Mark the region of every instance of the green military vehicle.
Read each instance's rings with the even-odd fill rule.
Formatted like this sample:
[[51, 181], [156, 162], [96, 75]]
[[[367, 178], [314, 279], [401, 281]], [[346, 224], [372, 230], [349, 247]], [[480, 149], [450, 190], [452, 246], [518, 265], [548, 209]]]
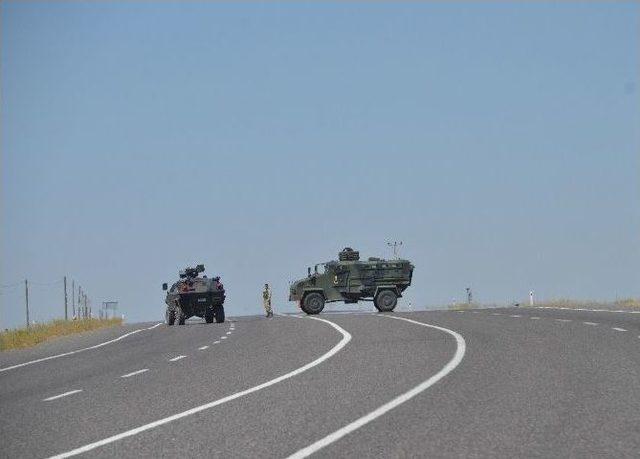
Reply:
[[[299, 302], [300, 307], [306, 314], [317, 314], [321, 312], [327, 302], [343, 301], [347, 303], [356, 303], [361, 300], [373, 300], [375, 306], [378, 311], [385, 312], [393, 311], [397, 304], [397, 300], [411, 283], [414, 266], [409, 261], [400, 259], [392, 260], [386, 260], [378, 258], [370, 258], [366, 261], [360, 261], [359, 252], [347, 247], [340, 252], [338, 261], [330, 261], [316, 265], [313, 274], [308, 267], [308, 277], [293, 283], [290, 288], [289, 300]], [[318, 272], [318, 266], [324, 266], [324, 272]]]
[[167, 292], [165, 302], [167, 306], [165, 316], [167, 325], [184, 325], [186, 320], [193, 316], [204, 318], [207, 323], [212, 323], [215, 318], [216, 323], [223, 323], [225, 319], [224, 305], [225, 297], [225, 289], [218, 276], [209, 279], [204, 274], [201, 278], [199, 274], [205, 271], [204, 265], [198, 265], [194, 268], [188, 267], [179, 273], [180, 280], [176, 282], [169, 288], [165, 282], [162, 286], [163, 290]]

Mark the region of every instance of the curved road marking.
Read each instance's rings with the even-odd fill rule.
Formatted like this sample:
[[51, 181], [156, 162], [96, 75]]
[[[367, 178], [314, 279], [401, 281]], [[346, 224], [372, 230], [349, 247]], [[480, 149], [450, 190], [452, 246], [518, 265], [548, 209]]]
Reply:
[[134, 334], [145, 330], [149, 330], [161, 325], [161, 322], [151, 327], [140, 329], [138, 329], [120, 336], [114, 339], [92, 346], [64, 353], [46, 357], [26, 362], [3, 368], [0, 368], [0, 372], [2, 372], [29, 365], [36, 363], [75, 354], [88, 350], [99, 348], [106, 345], [116, 342], [124, 338]]
[[300, 374], [320, 364], [334, 355], [347, 345], [352, 338], [351, 334], [336, 324], [328, 320], [314, 317], [310, 317], [309, 319], [320, 321], [328, 324], [340, 333], [342, 337], [340, 341], [327, 352], [318, 358], [307, 364], [292, 371], [253, 387], [230, 395], [221, 399], [216, 400], [176, 414], [138, 427], [83, 446], [51, 457], [50, 459], [59, 459], [73, 456], [87, 452], [100, 447], [143, 432], [217, 406], [271, 386]]
[[466, 345], [464, 338], [455, 331], [445, 328], [420, 322], [405, 318], [386, 315], [379, 315], [390, 319], [403, 320], [415, 324], [439, 330], [449, 334], [455, 338], [457, 346], [456, 351], [454, 356], [440, 371], [409, 391], [395, 398], [371, 412], [310, 445], [302, 449], [291, 455], [288, 459], [298, 459], [305, 458], [347, 435], [409, 400], [434, 384], [444, 377], [459, 365], [465, 355]]
[[66, 396], [81, 392], [82, 392], [82, 389], [76, 389], [78, 390], [74, 390], [64, 393], [58, 395], [43, 399], [43, 401], [51, 401], [56, 400], [60, 398], [66, 397]]

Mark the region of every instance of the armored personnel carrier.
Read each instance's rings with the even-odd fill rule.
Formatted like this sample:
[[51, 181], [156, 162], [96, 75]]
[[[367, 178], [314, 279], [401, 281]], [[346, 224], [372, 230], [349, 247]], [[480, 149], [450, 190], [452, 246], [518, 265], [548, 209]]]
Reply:
[[179, 273], [180, 280], [176, 282], [168, 289], [167, 283], [162, 284], [163, 290], [167, 292], [165, 302], [167, 306], [165, 316], [167, 325], [183, 325], [188, 318], [195, 316], [204, 318], [207, 323], [212, 323], [215, 319], [216, 323], [223, 323], [225, 319], [224, 305], [225, 291], [219, 277], [207, 278], [204, 274], [201, 278], [199, 274], [205, 271], [204, 265], [200, 264], [194, 268], [188, 267]]
[[[356, 303], [361, 300], [373, 300], [375, 307], [382, 312], [392, 311], [397, 306], [397, 300], [411, 283], [414, 266], [409, 261], [400, 259], [392, 260], [386, 260], [372, 257], [365, 261], [360, 261], [359, 252], [347, 247], [339, 253], [338, 261], [331, 261], [315, 265], [314, 272], [309, 267], [307, 277], [293, 283], [290, 288], [289, 301], [298, 301], [301, 309], [308, 314], [317, 314], [321, 312], [327, 302], [343, 301], [347, 303]], [[319, 272], [318, 266], [324, 266], [324, 272]]]

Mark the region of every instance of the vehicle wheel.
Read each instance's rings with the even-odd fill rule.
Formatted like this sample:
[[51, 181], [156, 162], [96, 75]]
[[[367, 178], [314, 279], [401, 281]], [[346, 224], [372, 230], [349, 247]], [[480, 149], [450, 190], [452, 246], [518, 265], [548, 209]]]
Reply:
[[397, 304], [397, 295], [391, 290], [381, 290], [377, 295], [374, 300], [374, 305], [378, 311], [383, 312], [389, 312], [393, 311]]
[[175, 321], [175, 312], [173, 308], [167, 307], [166, 310], [165, 315], [166, 323], [169, 327], [170, 326], [174, 325]]
[[213, 308], [208, 308], [205, 310], [205, 314], [204, 316], [206, 323], [211, 324], [209, 323], [213, 323], [214, 319], [214, 313]]
[[184, 325], [186, 320], [186, 316], [185, 314], [179, 305], [176, 305], [175, 310], [175, 318], [176, 320], [178, 325]]
[[225, 315], [224, 308], [221, 304], [220, 306], [215, 307], [214, 313], [215, 317], [216, 323], [224, 323], [225, 319]]
[[301, 308], [306, 314], [313, 315], [320, 313], [324, 309], [325, 301], [323, 295], [317, 292], [312, 292], [305, 296], [301, 305]]

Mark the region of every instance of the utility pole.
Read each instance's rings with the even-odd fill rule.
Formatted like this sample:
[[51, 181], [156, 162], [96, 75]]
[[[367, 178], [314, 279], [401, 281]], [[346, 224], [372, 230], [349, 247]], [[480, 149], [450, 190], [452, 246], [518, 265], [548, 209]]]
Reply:
[[29, 309], [28, 290], [28, 281], [29, 280], [25, 279], [25, 295], [26, 315], [26, 325], [28, 329], [30, 325], [29, 318]]
[[75, 282], [76, 281], [72, 280], [72, 314], [75, 319], [76, 314], [75, 307]]
[[65, 315], [65, 321], [68, 320], [68, 305], [67, 286], [67, 278], [68, 277], [64, 276], [64, 303], [65, 309], [64, 307]]
[[392, 241], [394, 242], [387, 242], [388, 247], [392, 247], [395, 260], [396, 259], [398, 259], [398, 249], [403, 243], [402, 241], [398, 242], [396, 241]]
[[467, 296], [467, 304], [469, 304], [469, 306], [472, 302], [472, 292], [470, 287], [468, 287], [466, 288]]

